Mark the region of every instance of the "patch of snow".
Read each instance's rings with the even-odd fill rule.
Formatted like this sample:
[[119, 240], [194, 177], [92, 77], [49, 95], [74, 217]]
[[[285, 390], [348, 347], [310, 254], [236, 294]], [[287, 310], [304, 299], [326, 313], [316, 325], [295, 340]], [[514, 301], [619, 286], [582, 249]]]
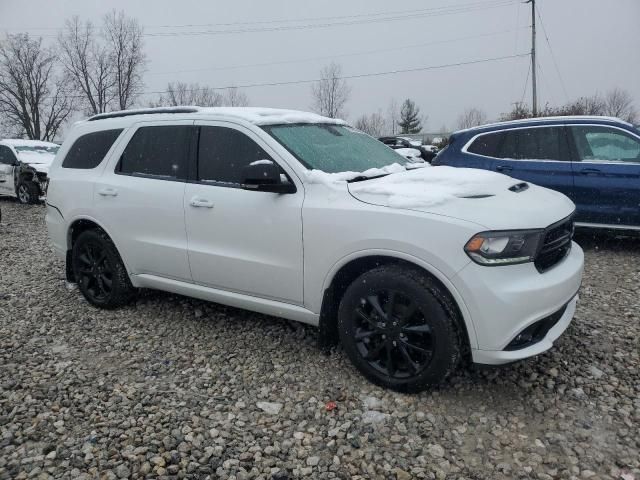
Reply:
[[398, 149], [395, 149], [394, 151], [404, 157], [409, 158], [416, 158], [421, 156], [421, 152], [419, 150], [412, 148], [402, 148]]
[[273, 161], [264, 159], [265, 160], [259, 160], [252, 162], [249, 164], [250, 166], [265, 165], [269, 165], [273, 164]]
[[377, 204], [395, 208], [417, 209], [429, 207], [441, 204], [464, 197], [483, 195], [493, 195], [500, 188], [504, 187], [506, 176], [497, 173], [478, 169], [439, 166], [428, 168], [420, 168], [362, 182], [350, 184], [349, 189], [354, 196], [365, 195], [377, 197]]
[[307, 172], [307, 183], [331, 185], [346, 183], [348, 181], [361, 176], [368, 177], [373, 177], [393, 173], [404, 172], [406, 171], [405, 167], [397, 163], [396, 163], [380, 168], [375, 168], [369, 169], [363, 172], [355, 172], [351, 171], [332, 173], [328, 173], [321, 170], [311, 170]]
[[43, 141], [35, 140], [13, 139], [5, 139], [0, 141], [0, 144], [7, 145], [14, 147], [48, 147], [46, 148], [55, 147], [59, 147], [59, 145], [54, 143]]
[[278, 124], [301, 123], [307, 124], [320, 123], [342, 125], [346, 125], [346, 121], [326, 117], [313, 113], [293, 110], [289, 110], [268, 108], [242, 107], [210, 107], [208, 108], [199, 108], [197, 113], [206, 114], [212, 114], [230, 116], [240, 118], [248, 121], [256, 125], [269, 125]]

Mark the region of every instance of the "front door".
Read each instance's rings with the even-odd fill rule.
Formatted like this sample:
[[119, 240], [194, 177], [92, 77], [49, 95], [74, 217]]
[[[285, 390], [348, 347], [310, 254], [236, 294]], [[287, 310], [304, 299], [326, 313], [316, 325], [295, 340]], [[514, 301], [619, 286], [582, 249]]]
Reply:
[[569, 127], [572, 135], [578, 161], [574, 162], [574, 179], [576, 195], [575, 202], [578, 208], [578, 222], [620, 226], [631, 226], [640, 227], [640, 138], [627, 131], [620, 128], [598, 125], [574, 125]]
[[9, 147], [0, 144], [0, 194], [5, 195], [15, 195], [14, 176], [14, 171], [16, 160], [15, 156]]
[[[302, 220], [301, 213], [304, 194], [301, 183], [297, 185], [297, 193], [283, 194], [245, 190], [241, 188], [243, 167], [255, 161], [270, 160], [278, 163], [276, 154], [254, 133], [247, 129], [218, 122], [200, 122], [197, 169], [185, 191], [184, 204], [188, 237], [189, 259], [194, 282], [215, 288], [301, 305], [303, 300], [302, 245]], [[294, 174], [281, 164], [282, 173], [292, 181]]]

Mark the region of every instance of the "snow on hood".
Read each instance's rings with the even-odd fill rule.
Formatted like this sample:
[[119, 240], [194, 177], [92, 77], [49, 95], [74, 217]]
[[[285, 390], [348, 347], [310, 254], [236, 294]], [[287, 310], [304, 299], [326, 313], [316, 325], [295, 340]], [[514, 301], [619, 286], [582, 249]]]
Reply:
[[49, 152], [33, 151], [26, 151], [20, 152], [19, 150], [18, 154], [18, 158], [21, 163], [27, 164], [34, 168], [37, 172], [48, 173], [51, 165], [55, 157], [55, 154]]
[[363, 202], [393, 208], [414, 210], [457, 218], [475, 223], [489, 230], [498, 230], [544, 228], [572, 214], [575, 210], [575, 204], [561, 193], [531, 184], [527, 188], [516, 192], [509, 189], [522, 181], [494, 172], [476, 169], [441, 166], [429, 167], [406, 171], [387, 176], [349, 184], [348, 189], [353, 197]]
[[484, 170], [449, 167], [428, 167], [412, 171], [407, 171], [350, 185], [349, 189], [352, 194], [366, 194], [379, 197], [380, 204], [395, 208], [420, 209], [442, 204], [460, 198], [492, 195], [496, 188], [507, 188], [518, 182], [504, 175]]

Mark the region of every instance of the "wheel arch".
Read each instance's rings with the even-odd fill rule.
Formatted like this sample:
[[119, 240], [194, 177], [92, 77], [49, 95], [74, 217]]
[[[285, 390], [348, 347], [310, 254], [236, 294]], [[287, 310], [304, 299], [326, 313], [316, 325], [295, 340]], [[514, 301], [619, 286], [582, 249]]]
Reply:
[[325, 349], [329, 349], [338, 342], [337, 335], [337, 310], [340, 302], [347, 288], [358, 276], [378, 266], [392, 264], [402, 265], [419, 271], [433, 279], [443, 290], [448, 296], [453, 306], [456, 310], [461, 336], [465, 342], [464, 349], [464, 356], [470, 358], [470, 352], [472, 348], [477, 348], [475, 329], [470, 314], [462, 297], [449, 279], [437, 268], [415, 257], [399, 252], [382, 250], [378, 251], [360, 252], [345, 257], [334, 265], [325, 279], [319, 320], [320, 338], [320, 344]]
[[71, 268], [71, 254], [73, 245], [81, 233], [88, 230], [95, 229], [103, 231], [110, 239], [114, 244], [128, 272], [127, 262], [114, 238], [104, 226], [94, 218], [86, 216], [82, 216], [76, 218], [70, 222], [67, 229], [66, 242], [67, 246], [66, 255], [66, 272], [67, 280], [71, 282], [75, 282], [74, 274]]

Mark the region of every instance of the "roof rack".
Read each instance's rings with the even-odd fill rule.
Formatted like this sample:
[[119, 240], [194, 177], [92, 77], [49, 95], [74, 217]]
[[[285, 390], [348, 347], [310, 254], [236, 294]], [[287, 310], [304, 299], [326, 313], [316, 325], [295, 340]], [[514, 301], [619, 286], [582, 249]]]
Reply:
[[89, 118], [88, 121], [92, 121], [136, 115], [156, 114], [187, 113], [194, 113], [200, 111], [196, 108], [192, 107], [170, 107], [168, 108], [160, 108], [138, 109], [118, 111], [98, 114]]

